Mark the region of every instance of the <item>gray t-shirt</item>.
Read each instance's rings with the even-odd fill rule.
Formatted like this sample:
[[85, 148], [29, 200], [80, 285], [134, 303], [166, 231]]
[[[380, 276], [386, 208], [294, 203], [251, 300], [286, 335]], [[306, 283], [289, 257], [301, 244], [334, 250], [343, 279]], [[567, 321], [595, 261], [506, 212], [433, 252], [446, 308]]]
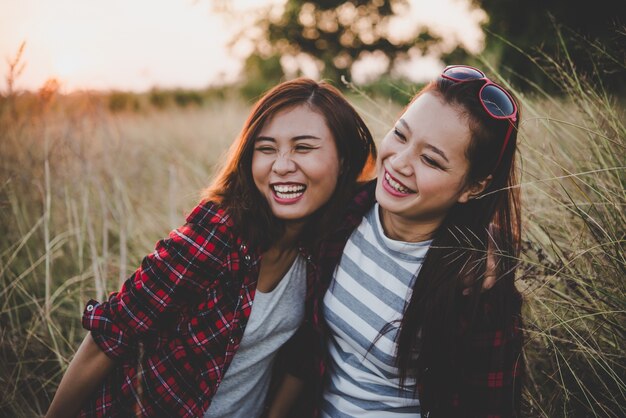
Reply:
[[298, 256], [289, 270], [279, 283], [271, 292], [263, 293], [257, 290], [254, 298], [252, 310], [239, 347], [215, 395], [209, 408], [204, 414], [204, 418], [251, 418], [258, 417], [262, 412], [271, 376], [272, 365], [276, 352], [297, 330], [303, 320], [306, 291], [306, 264], [302, 257]]

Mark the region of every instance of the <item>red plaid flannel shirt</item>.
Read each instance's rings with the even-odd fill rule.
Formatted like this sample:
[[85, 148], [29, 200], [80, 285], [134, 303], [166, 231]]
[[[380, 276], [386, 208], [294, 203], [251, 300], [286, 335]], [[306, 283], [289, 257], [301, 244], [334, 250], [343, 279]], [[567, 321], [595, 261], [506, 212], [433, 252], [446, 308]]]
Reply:
[[[445, 417], [500, 418], [513, 416], [515, 403], [519, 402], [521, 394], [521, 376], [524, 366], [521, 354], [522, 346], [522, 333], [519, 315], [506, 330], [498, 328], [490, 321], [493, 302], [489, 300], [490, 293], [486, 292], [481, 303], [481, 313], [478, 321], [479, 325], [467, 347], [468, 357], [474, 361], [468, 366], [469, 374], [458, 387], [463, 390], [458, 393], [452, 393], [446, 404], [435, 406], [429, 397], [428, 372], [418, 378], [419, 395], [423, 418]], [[326, 369], [326, 340], [327, 330], [322, 315], [322, 300], [342, 255], [344, 247], [352, 232], [361, 222], [363, 217], [375, 203], [375, 180], [365, 185], [357, 194], [347, 209], [342, 225], [322, 247], [319, 256], [315, 295], [312, 305], [312, 323], [306, 322], [289, 346], [301, 353], [308, 351], [313, 361], [305, 369], [301, 367], [292, 374], [309, 380], [307, 391], [314, 395], [303, 398], [297, 416], [318, 416]], [[459, 317], [459, 329], [463, 329], [464, 319]], [[521, 296], [517, 307], [521, 309]]]
[[[114, 417], [123, 416], [170, 417], [200, 417], [205, 412], [238, 348], [251, 311], [258, 278], [260, 255], [246, 246], [240, 237], [234, 235], [230, 218], [214, 204], [209, 202], [196, 207], [188, 217], [184, 226], [170, 233], [169, 238], [158, 242], [155, 251], [144, 258], [140, 268], [124, 283], [119, 292], [112, 293], [106, 302], [89, 301], [83, 315], [83, 327], [90, 331], [96, 343], [108, 356], [117, 361], [117, 366], [81, 410], [80, 416]], [[307, 268], [307, 296], [312, 294], [312, 268]]]

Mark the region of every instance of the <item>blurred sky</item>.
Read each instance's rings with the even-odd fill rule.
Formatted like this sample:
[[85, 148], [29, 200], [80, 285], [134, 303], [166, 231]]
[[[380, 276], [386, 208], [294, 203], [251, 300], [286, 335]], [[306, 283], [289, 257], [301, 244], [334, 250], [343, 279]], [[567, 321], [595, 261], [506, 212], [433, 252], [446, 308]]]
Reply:
[[[79, 89], [115, 89], [141, 91], [156, 86], [167, 88], [176, 87], [201, 88], [234, 80], [240, 74], [242, 50], [236, 51], [228, 48], [227, 43], [242, 26], [250, 23], [258, 7], [270, 4], [282, 4], [282, 0], [218, 0], [230, 7], [234, 18], [218, 13], [210, 0], [0, 0], [0, 73], [3, 79], [0, 85], [0, 92], [6, 89], [7, 60], [14, 56], [22, 41], [27, 41], [23, 57], [27, 65], [16, 85], [17, 89], [38, 89], [48, 78], [55, 77], [62, 83], [64, 92]], [[400, 36], [409, 32], [418, 25], [427, 23], [451, 45], [460, 39], [475, 52], [481, 48], [482, 36], [478, 22], [486, 18], [482, 11], [470, 11], [469, 0], [410, 0], [411, 8], [394, 21], [393, 28]], [[431, 77], [441, 68], [435, 57], [417, 57], [402, 67], [402, 71], [415, 80]], [[354, 77], [357, 82], [375, 74], [381, 65], [371, 58], [355, 68]], [[312, 69], [307, 75], [316, 77]]]

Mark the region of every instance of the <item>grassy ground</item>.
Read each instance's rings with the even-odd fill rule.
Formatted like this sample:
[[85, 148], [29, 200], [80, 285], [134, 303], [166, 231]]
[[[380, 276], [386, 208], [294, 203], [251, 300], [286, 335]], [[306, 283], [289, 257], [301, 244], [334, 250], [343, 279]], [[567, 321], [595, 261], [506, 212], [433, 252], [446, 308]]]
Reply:
[[[85, 301], [92, 297], [99, 299], [117, 288], [159, 238], [184, 220], [184, 214], [193, 207], [202, 188], [208, 184], [212, 171], [241, 126], [250, 104], [237, 99], [207, 101], [200, 107], [154, 111], [111, 113], [101, 100], [91, 97], [53, 99], [47, 95], [25, 105], [2, 103], [0, 118], [0, 357], [0, 416], [31, 417], [43, 414], [68, 363], [84, 334], [79, 321]], [[524, 405], [526, 416], [557, 417], [626, 417], [626, 383], [624, 341], [626, 332], [625, 261], [624, 249], [625, 233], [626, 132], [623, 107], [578, 80], [564, 81], [568, 98], [552, 99], [539, 93], [522, 97], [525, 119], [520, 134], [525, 234], [519, 284], [525, 295], [527, 382]], [[378, 140], [399, 113], [397, 104], [352, 97]]]

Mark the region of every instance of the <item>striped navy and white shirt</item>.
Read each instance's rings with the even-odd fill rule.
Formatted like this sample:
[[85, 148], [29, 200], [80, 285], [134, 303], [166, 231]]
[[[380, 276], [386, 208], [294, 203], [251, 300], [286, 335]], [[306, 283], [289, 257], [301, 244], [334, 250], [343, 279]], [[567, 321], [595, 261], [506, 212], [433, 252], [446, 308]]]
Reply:
[[[398, 370], [395, 366], [396, 342], [399, 321], [411, 291], [416, 275], [421, 266], [431, 241], [412, 243], [392, 240], [385, 236], [379, 218], [379, 207], [377, 203], [349, 238], [339, 265], [323, 301], [324, 315], [329, 327], [330, 335], [328, 344], [330, 381], [324, 392], [322, 411], [323, 417], [368, 417], [377, 418], [420, 417], [419, 400], [413, 395], [414, 381], [408, 381], [406, 391], [399, 388]], [[380, 337], [381, 330], [386, 332]]]

